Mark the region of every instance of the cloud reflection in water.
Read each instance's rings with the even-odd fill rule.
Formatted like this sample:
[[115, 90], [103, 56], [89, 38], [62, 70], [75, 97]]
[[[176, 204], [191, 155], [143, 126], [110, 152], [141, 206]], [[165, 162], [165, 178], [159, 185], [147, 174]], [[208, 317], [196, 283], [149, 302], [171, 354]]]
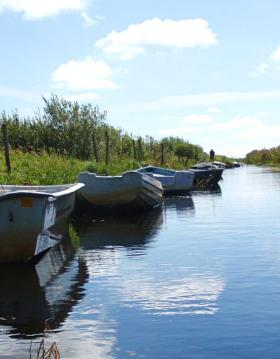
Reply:
[[216, 277], [190, 276], [192, 277], [179, 279], [171, 281], [160, 281], [156, 282], [150, 278], [135, 278], [125, 281], [122, 289], [124, 296], [129, 303], [137, 303], [144, 310], [156, 315], [199, 315], [206, 314], [210, 315], [216, 313], [218, 309], [217, 302], [219, 296], [224, 289], [224, 282], [222, 278]]

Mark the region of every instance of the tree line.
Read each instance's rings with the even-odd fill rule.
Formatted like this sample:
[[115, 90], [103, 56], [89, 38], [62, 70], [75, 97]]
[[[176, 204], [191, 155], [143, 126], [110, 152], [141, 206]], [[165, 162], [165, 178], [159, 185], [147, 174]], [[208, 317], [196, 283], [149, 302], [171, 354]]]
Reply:
[[[20, 117], [17, 112], [10, 114], [3, 112], [0, 116], [0, 125], [6, 123], [9, 134], [9, 140], [11, 148], [18, 151], [38, 153], [42, 151], [49, 154], [55, 154], [75, 158], [81, 160], [92, 160], [105, 163], [122, 160], [135, 160], [139, 162], [147, 162], [155, 164], [167, 164], [176, 161], [182, 165], [203, 160], [207, 157], [201, 146], [190, 143], [179, 137], [167, 137], [157, 140], [151, 136], [135, 136], [124, 131], [120, 128], [109, 125], [106, 121], [107, 113], [92, 105], [69, 101], [54, 95], [48, 99], [43, 97], [44, 105], [43, 110], [32, 117]], [[1, 135], [0, 144], [3, 147], [3, 140]]]
[[280, 165], [280, 146], [276, 147], [274, 147], [270, 149], [268, 149], [254, 150], [248, 153], [245, 158], [245, 162], [248, 164], [253, 164], [257, 165], [270, 164]]

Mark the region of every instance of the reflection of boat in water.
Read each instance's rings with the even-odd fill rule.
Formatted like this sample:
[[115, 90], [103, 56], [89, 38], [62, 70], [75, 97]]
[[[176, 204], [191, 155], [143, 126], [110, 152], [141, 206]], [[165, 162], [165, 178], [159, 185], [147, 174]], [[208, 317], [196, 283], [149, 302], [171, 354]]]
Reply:
[[41, 335], [45, 328], [47, 322], [49, 329], [54, 329], [58, 328], [68, 315], [73, 307], [82, 296], [82, 287], [87, 279], [87, 268], [85, 262], [76, 257], [74, 249], [70, 245], [69, 241], [64, 240], [45, 255], [38, 264], [34, 266], [28, 263], [6, 264], [2, 263], [0, 266], [0, 328], [5, 326], [5, 331], [14, 337], [23, 338], [36, 335]]
[[98, 219], [93, 222], [92, 220], [78, 222], [75, 226], [76, 232], [80, 239], [80, 244], [83, 249], [87, 250], [101, 248], [108, 246], [119, 246], [132, 247], [144, 245], [156, 235], [162, 223], [162, 209], [158, 208], [148, 212], [139, 214], [136, 216], [115, 216], [107, 217], [103, 220]]
[[214, 185], [216, 186], [205, 187], [207, 188], [200, 190], [196, 190], [192, 192], [192, 196], [198, 195], [196, 194], [203, 195], [216, 194], [221, 195], [222, 193], [222, 192], [221, 188], [219, 184]]
[[178, 211], [193, 210], [194, 208], [194, 203], [192, 198], [190, 197], [168, 197], [170, 198], [165, 198], [164, 203], [164, 207], [167, 208], [174, 208]]

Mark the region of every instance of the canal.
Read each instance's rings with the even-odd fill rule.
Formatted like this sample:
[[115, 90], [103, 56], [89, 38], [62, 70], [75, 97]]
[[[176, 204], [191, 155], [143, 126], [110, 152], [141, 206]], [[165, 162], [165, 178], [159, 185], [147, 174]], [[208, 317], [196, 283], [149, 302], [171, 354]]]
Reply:
[[189, 197], [167, 198], [162, 209], [130, 218], [106, 218], [95, 216], [89, 219], [76, 220], [69, 226], [69, 237], [45, 256], [36, 266], [24, 265], [0, 265], [0, 358], [29, 358], [30, 343], [35, 349], [45, 330], [46, 345], [56, 341], [62, 358], [76, 358], [117, 359], [134, 358], [169, 359], [280, 358], [280, 172], [262, 168], [245, 167], [225, 170], [219, 189], [212, 192], [195, 192]]

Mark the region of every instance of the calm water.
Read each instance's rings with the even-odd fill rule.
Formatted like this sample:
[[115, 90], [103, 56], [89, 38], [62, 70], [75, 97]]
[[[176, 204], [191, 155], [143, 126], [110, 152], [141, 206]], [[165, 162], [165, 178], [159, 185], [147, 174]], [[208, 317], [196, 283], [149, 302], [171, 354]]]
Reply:
[[191, 198], [171, 198], [165, 201], [163, 209], [130, 220], [118, 219], [95, 219], [74, 224], [70, 231], [72, 245], [67, 241], [52, 251], [35, 267], [22, 265], [16, 266], [0, 265], [0, 358], [29, 358], [29, 346], [32, 338], [35, 344], [39, 341], [45, 326], [45, 319], [49, 318], [46, 343], [56, 340], [63, 358], [153, 358], [247, 358], [280, 358], [280, 173], [253, 167], [225, 171], [220, 193], [194, 193]]

